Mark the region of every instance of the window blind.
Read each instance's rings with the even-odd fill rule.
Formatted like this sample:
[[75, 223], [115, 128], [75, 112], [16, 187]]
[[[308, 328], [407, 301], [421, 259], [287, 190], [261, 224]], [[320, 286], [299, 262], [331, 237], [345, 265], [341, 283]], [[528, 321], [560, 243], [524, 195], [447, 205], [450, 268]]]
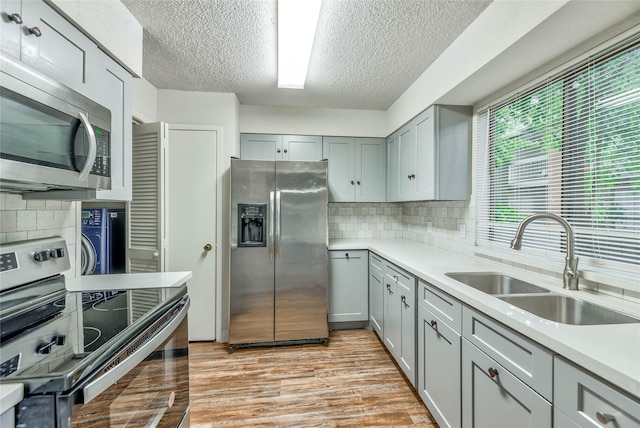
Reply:
[[[520, 221], [530, 214], [544, 212], [559, 214], [574, 227], [577, 255], [600, 264], [640, 265], [640, 35], [633, 39], [594, 56], [535, 87], [522, 92], [478, 114], [477, 241], [478, 246], [507, 247]], [[523, 248], [533, 248], [548, 254], [563, 253], [567, 245], [563, 230], [557, 223], [538, 220], [530, 224], [524, 234]]]

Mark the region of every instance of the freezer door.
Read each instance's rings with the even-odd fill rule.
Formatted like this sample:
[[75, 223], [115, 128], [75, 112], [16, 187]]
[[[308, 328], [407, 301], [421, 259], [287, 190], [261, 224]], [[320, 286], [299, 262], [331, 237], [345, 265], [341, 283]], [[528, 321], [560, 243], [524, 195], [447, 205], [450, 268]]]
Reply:
[[[274, 341], [274, 260], [272, 232], [273, 210], [274, 206], [270, 200], [275, 198], [275, 165], [273, 161], [256, 161], [232, 159], [231, 166], [231, 227], [230, 236], [231, 258], [230, 285], [230, 314], [229, 345], [268, 342]], [[266, 216], [263, 220], [266, 224], [267, 246], [238, 246], [239, 214], [238, 208], [247, 205], [266, 205]]]
[[327, 229], [328, 207], [327, 176], [327, 162], [305, 162], [284, 161], [276, 163], [276, 182], [275, 267], [275, 341], [328, 338], [327, 310], [328, 276]]

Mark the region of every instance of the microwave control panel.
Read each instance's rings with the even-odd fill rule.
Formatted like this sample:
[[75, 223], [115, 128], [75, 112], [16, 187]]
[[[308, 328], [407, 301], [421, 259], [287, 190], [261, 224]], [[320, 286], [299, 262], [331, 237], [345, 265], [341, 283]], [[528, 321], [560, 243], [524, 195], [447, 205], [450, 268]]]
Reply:
[[110, 177], [110, 165], [111, 161], [110, 154], [110, 143], [109, 132], [96, 127], [94, 127], [94, 131], [96, 139], [97, 147], [96, 156], [93, 167], [91, 171], [92, 174], [101, 176]]

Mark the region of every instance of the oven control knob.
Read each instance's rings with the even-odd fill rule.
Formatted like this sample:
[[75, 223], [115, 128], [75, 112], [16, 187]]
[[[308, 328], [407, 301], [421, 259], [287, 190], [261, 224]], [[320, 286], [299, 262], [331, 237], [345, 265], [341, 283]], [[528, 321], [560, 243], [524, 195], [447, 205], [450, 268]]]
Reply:
[[45, 251], [40, 251], [35, 253], [33, 257], [35, 261], [40, 262], [48, 261], [50, 258], [50, 252], [47, 250], [43, 250]]
[[65, 253], [64, 248], [58, 248], [50, 250], [49, 254], [51, 258], [61, 258], [65, 257]]

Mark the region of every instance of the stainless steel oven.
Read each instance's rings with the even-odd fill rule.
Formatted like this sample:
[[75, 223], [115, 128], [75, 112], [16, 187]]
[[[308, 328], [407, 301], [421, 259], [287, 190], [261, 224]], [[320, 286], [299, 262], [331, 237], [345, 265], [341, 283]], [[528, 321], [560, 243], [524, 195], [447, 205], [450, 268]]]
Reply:
[[[69, 265], [64, 240], [59, 237], [0, 246], [0, 266], [2, 290], [0, 294], [0, 383], [24, 383], [25, 396], [16, 409], [16, 427], [97, 427], [189, 427], [189, 381], [187, 312], [190, 304], [185, 285], [179, 287], [73, 292], [65, 290], [64, 276], [54, 272], [67, 269]], [[27, 283], [21, 273], [27, 271]], [[44, 277], [33, 280], [34, 275]]]
[[58, 189], [111, 189], [111, 161], [110, 150], [111, 112], [106, 108], [39, 72], [10, 57], [0, 54], [0, 154], [0, 188], [4, 191], [40, 191]]

